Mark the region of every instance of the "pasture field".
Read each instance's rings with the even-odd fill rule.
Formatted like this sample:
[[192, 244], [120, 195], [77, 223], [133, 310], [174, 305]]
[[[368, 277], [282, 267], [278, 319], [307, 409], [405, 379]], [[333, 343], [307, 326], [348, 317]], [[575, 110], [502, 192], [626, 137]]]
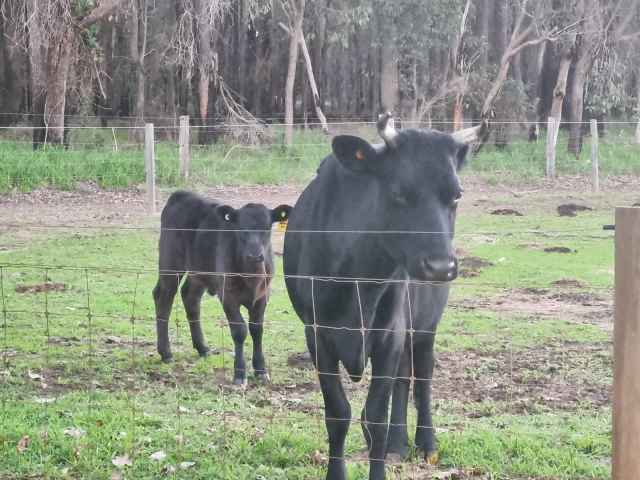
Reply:
[[[292, 309], [284, 287], [280, 256], [266, 317], [265, 347], [272, 383], [260, 386], [250, 379], [247, 389], [232, 388], [232, 342], [217, 299], [204, 297], [203, 326], [213, 355], [200, 360], [192, 348], [179, 297], [170, 323], [175, 363], [162, 365], [155, 351], [155, 326], [151, 292], [156, 280], [158, 217], [145, 215], [143, 195], [134, 191], [79, 193], [38, 190], [0, 196], [3, 223], [0, 239], [0, 479], [48, 478], [322, 479], [327, 452], [321, 395], [306, 355], [302, 326]], [[464, 175], [465, 195], [459, 210], [456, 242], [462, 268], [436, 340], [437, 361], [433, 384], [434, 418], [440, 444], [440, 465], [429, 468], [415, 452], [407, 461], [389, 466], [389, 478], [554, 479], [609, 479], [611, 431], [613, 236], [601, 226], [613, 222], [613, 206], [638, 202], [640, 196], [633, 179], [617, 177], [603, 181], [604, 194], [587, 194], [588, 184], [578, 176], [554, 182], [510, 183], [471, 172]], [[207, 193], [236, 205], [250, 200], [273, 204], [296, 201], [299, 185], [215, 187]], [[360, 424], [354, 423], [348, 436], [349, 478], [366, 479], [367, 464]], [[358, 418], [368, 381], [356, 385], [345, 378], [354, 416]], [[558, 216], [556, 206], [571, 202], [593, 208], [570, 217]], [[274, 233], [274, 250], [281, 252], [281, 233]], [[413, 410], [408, 423], [416, 425]], [[250, 338], [245, 349], [250, 360]]]
[[[145, 182], [143, 146], [128, 139], [126, 130], [117, 130], [119, 148], [115, 149], [110, 128], [74, 131], [70, 150], [49, 146], [34, 152], [28, 137], [23, 135], [17, 139], [0, 130], [0, 193], [14, 190], [27, 192], [42, 186], [72, 191], [79, 184], [90, 182], [107, 189], [132, 187]], [[279, 143], [244, 146], [228, 140], [212, 145], [191, 145], [191, 182], [200, 185], [262, 185], [305, 184], [314, 173], [321, 159], [328, 153], [330, 142], [328, 137], [314, 130], [301, 130], [294, 136], [294, 144], [286, 149]], [[537, 182], [544, 176], [546, 143], [543, 137], [538, 143], [528, 143], [523, 137], [514, 137], [511, 144], [502, 149], [488, 143], [468, 167], [470, 171], [494, 183], [516, 180]], [[600, 139], [599, 155], [601, 175], [640, 175], [640, 164], [638, 157], [640, 147], [633, 142], [633, 130], [612, 125], [608, 128], [606, 137]], [[178, 148], [176, 141], [159, 138], [156, 144], [156, 180], [159, 186], [172, 187], [185, 184], [179, 173]], [[559, 175], [586, 175], [591, 171], [589, 137], [585, 137], [585, 145], [579, 158], [566, 152], [566, 135], [561, 131], [557, 149], [557, 171]], [[366, 125], [339, 126], [332, 126], [332, 134], [343, 133], [358, 134], [373, 142], [379, 141], [374, 128]], [[163, 136], [163, 130], [157, 130], [157, 137]]]

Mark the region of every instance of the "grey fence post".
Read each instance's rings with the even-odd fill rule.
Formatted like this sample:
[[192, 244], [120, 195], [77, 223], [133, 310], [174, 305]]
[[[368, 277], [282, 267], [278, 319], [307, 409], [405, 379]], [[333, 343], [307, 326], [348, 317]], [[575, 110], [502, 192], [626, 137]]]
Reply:
[[640, 364], [640, 350], [638, 346], [640, 335], [640, 252], [640, 208], [624, 207], [616, 208], [615, 221], [615, 300], [614, 351], [613, 420], [613, 443], [612, 480], [628, 480], [640, 478], [640, 410], [640, 377], [638, 368]]
[[145, 125], [145, 160], [146, 182], [148, 204], [150, 213], [154, 214], [155, 212], [156, 201], [155, 178], [155, 149], [154, 126], [151, 122]]
[[190, 139], [189, 120], [189, 116], [180, 116], [179, 143], [180, 174], [186, 181], [189, 177], [190, 163]]
[[592, 188], [594, 192], [599, 192], [600, 188], [599, 183], [599, 169], [598, 146], [598, 127], [596, 119], [590, 119], [591, 143], [591, 152], [592, 174]]

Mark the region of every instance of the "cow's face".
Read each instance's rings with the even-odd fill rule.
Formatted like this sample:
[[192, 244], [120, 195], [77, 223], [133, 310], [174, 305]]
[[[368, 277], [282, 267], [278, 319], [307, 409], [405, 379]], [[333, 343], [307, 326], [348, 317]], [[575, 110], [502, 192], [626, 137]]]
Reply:
[[338, 136], [333, 141], [333, 153], [344, 166], [360, 175], [370, 175], [381, 186], [376, 199], [377, 210], [373, 214], [379, 217], [383, 229], [399, 233], [387, 233], [373, 236], [379, 244], [396, 263], [405, 266], [411, 278], [429, 281], [450, 281], [457, 277], [457, 262], [452, 244], [457, 205], [462, 196], [462, 190], [457, 173], [464, 163], [469, 145], [460, 142], [450, 135], [438, 132], [408, 129], [398, 132], [382, 146], [373, 146], [358, 137]]
[[217, 207], [217, 213], [233, 236], [233, 264], [240, 268], [240, 273], [264, 273], [265, 262], [271, 254], [271, 226], [275, 222], [287, 220], [291, 207], [287, 205], [281, 205], [274, 209], [269, 209], [263, 205], [250, 203], [239, 209], [224, 205]]

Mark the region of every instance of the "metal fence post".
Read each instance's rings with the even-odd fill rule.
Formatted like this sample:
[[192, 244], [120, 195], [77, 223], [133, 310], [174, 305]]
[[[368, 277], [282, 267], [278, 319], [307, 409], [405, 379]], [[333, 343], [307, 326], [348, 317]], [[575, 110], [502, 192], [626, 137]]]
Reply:
[[556, 167], [555, 169], [556, 159], [556, 151], [557, 133], [559, 126], [559, 124], [554, 117], [548, 117], [547, 134], [546, 159], [546, 177], [555, 177]]
[[190, 161], [190, 141], [189, 120], [189, 116], [180, 116], [179, 143], [180, 174], [186, 181], [189, 177]]
[[597, 193], [600, 189], [599, 182], [599, 169], [598, 146], [598, 128], [596, 119], [590, 119], [591, 141], [591, 151], [592, 173], [592, 187], [593, 191]]
[[147, 196], [150, 213], [154, 214], [155, 212], [156, 201], [155, 180], [155, 149], [154, 124], [148, 122], [145, 126], [145, 166], [146, 178]]
[[640, 208], [628, 207], [616, 208], [615, 222], [615, 313], [614, 336], [614, 377], [613, 400], [613, 445], [612, 476], [613, 480], [634, 480], [640, 478], [640, 391], [640, 349], [638, 345], [640, 341]]

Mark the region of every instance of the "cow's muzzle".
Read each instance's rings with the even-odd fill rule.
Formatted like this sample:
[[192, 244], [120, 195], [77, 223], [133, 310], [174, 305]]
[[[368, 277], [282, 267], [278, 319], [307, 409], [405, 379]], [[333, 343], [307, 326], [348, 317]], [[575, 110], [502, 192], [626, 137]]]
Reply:
[[456, 279], [458, 275], [458, 260], [454, 257], [439, 258], [427, 257], [420, 262], [421, 275], [425, 281], [448, 282]]

